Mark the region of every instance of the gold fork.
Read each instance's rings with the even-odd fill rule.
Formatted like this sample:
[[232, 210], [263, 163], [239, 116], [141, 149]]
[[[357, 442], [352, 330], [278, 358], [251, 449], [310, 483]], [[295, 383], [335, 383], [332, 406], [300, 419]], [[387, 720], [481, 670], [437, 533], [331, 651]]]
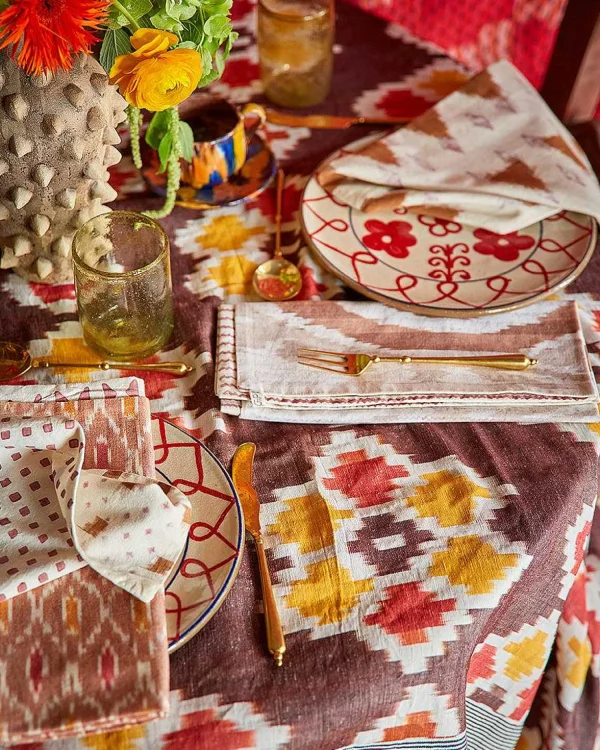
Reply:
[[521, 354], [484, 355], [478, 356], [415, 356], [403, 355], [395, 357], [352, 353], [344, 353], [302, 348], [297, 351], [297, 363], [315, 368], [350, 376], [361, 376], [372, 364], [385, 363], [416, 364], [439, 364], [469, 366], [509, 370], [525, 370], [536, 365], [538, 360]]

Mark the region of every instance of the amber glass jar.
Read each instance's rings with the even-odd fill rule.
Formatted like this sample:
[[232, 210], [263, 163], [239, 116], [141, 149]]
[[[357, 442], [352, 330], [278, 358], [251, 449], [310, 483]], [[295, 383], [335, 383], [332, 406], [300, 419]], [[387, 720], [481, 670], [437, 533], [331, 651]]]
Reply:
[[333, 0], [258, 0], [258, 44], [261, 78], [266, 96], [279, 106], [299, 108], [315, 105], [324, 100], [330, 89], [333, 64], [334, 13]]

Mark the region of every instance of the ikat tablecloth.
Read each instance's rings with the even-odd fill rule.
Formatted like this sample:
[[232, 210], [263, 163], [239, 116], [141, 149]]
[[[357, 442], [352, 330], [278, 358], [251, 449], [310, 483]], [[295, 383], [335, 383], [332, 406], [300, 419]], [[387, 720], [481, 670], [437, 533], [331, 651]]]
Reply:
[[[288, 643], [287, 663], [277, 670], [266, 652], [256, 562], [250, 544], [231, 594], [206, 628], [171, 658], [170, 716], [148, 725], [43, 746], [45, 750], [243, 750], [334, 750], [345, 747], [470, 748], [477, 750], [593, 750], [600, 747], [600, 523], [594, 516], [600, 434], [586, 425], [463, 424], [327, 426], [254, 423], [223, 414], [213, 389], [217, 307], [222, 302], [256, 301], [250, 284], [254, 268], [269, 256], [273, 246], [274, 195], [271, 190], [245, 206], [201, 215], [179, 207], [165, 223], [171, 239], [177, 331], [164, 359], [185, 359], [196, 370], [182, 379], [157, 374], [144, 378], [151, 407], [202, 438], [227, 466], [237, 444], [250, 439], [258, 444], [256, 475], [272, 573]], [[331, 113], [417, 115], [466, 79], [461, 66], [352, 6], [338, 5], [335, 76], [332, 97], [322, 109]], [[295, 245], [299, 196], [309, 174], [325, 156], [363, 133], [266, 127], [270, 142], [288, 174], [283, 207], [284, 251], [299, 263], [305, 280], [301, 299], [349, 298], [338, 282], [315, 266], [304, 244]], [[4, 338], [30, 342], [33, 354], [84, 356], [71, 285], [45, 288], [4, 273], [0, 278], [3, 303], [0, 318]], [[240, 103], [259, 97], [254, 8], [247, 0], [234, 0], [240, 40], [215, 91]], [[559, 297], [578, 302], [591, 363], [598, 374], [600, 334], [600, 260], [594, 259], [583, 276]], [[126, 161], [113, 176], [123, 207], [138, 209], [157, 206]]]

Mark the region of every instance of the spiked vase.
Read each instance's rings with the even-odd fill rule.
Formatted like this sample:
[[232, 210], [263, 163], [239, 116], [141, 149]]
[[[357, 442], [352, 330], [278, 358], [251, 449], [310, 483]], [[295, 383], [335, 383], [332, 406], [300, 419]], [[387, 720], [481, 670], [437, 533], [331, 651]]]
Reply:
[[52, 283], [72, 280], [71, 244], [75, 230], [88, 219], [110, 210], [103, 204], [114, 199], [117, 193], [108, 185], [108, 167], [121, 161], [121, 153], [114, 147], [121, 141], [115, 127], [125, 119], [126, 102], [108, 82], [107, 75], [96, 60], [84, 55], [78, 57], [71, 71], [36, 77], [27, 77], [5, 53], [0, 54], [0, 268], [14, 270], [20, 275], [35, 282]]

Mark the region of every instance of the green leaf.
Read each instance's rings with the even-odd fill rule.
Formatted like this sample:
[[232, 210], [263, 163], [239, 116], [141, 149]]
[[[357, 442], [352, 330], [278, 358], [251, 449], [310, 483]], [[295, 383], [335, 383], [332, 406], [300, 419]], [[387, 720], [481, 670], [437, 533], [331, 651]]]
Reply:
[[204, 25], [204, 30], [207, 36], [221, 40], [225, 38], [231, 31], [231, 23], [227, 16], [220, 14], [209, 17]]
[[155, 113], [146, 131], [145, 138], [146, 143], [155, 150], [158, 150], [161, 142], [168, 130], [170, 121], [170, 114], [168, 110], [164, 110]]
[[189, 124], [183, 121], [179, 121], [179, 138], [181, 153], [182, 157], [190, 163], [193, 157], [194, 138], [192, 129]]
[[211, 39], [205, 38], [202, 46], [211, 56], [215, 54], [221, 43], [219, 39]]
[[153, 26], [156, 28], [169, 31], [176, 33], [181, 32], [183, 28], [183, 24], [176, 19], [168, 15], [163, 9], [151, 16], [150, 20]]
[[167, 166], [167, 163], [170, 156], [173, 144], [172, 140], [172, 136], [171, 132], [167, 132], [163, 137], [159, 145], [158, 152], [159, 157], [160, 161], [160, 167], [158, 171], [160, 173], [164, 172]]
[[212, 68], [212, 57], [209, 51], [203, 47], [199, 51], [201, 56], [201, 60], [202, 72], [203, 76], [211, 72]]
[[183, 42], [193, 42], [197, 47], [201, 45], [205, 36], [201, 23], [199, 24], [192, 21], [187, 21], [183, 23], [183, 29], [181, 33], [181, 38]]
[[232, 31], [227, 40], [225, 46], [223, 54], [226, 60], [231, 51], [232, 47], [235, 42], [239, 37], [239, 32]]
[[231, 0], [225, 0], [225, 2], [220, 1], [216, 4], [206, 8], [205, 13], [208, 16], [221, 15], [228, 16], [231, 6]]
[[219, 78], [221, 76], [217, 70], [213, 70], [202, 76], [202, 77], [198, 85], [199, 88], [206, 86]]
[[197, 48], [197, 44], [191, 41], [183, 41], [183, 42], [178, 43], [177, 48], [190, 49], [196, 50]]
[[223, 6], [229, 9], [231, 8], [233, 3], [232, 0], [202, 0], [201, 4], [204, 11], [209, 14], [212, 15], [221, 11], [217, 10], [217, 9]]
[[215, 67], [218, 74], [220, 76], [223, 74], [225, 61], [223, 54], [218, 50], [214, 57], [215, 63]]
[[131, 47], [129, 34], [125, 30], [121, 29], [107, 29], [105, 33], [99, 56], [99, 61], [105, 71], [110, 72], [116, 57], [120, 55], [130, 53]]
[[[153, 8], [152, 0], [120, 0], [122, 6], [136, 22]], [[109, 21], [109, 25], [112, 29], [126, 26], [130, 23], [129, 19], [113, 7], [110, 14]]]
[[190, 19], [196, 13], [197, 9], [195, 6], [183, 0], [165, 0], [165, 5], [164, 10], [167, 15], [179, 21], [184, 21]]

